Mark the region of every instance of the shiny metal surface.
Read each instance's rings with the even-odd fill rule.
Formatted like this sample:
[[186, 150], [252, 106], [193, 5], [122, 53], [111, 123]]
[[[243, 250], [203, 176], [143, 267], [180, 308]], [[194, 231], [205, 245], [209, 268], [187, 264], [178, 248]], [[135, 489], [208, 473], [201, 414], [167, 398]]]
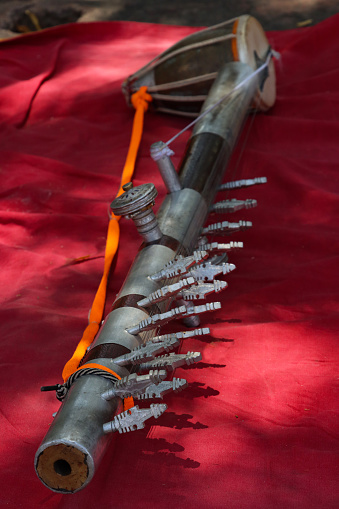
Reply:
[[117, 431], [120, 433], [124, 433], [137, 430], [138, 429], [143, 429], [145, 426], [144, 422], [152, 417], [157, 418], [167, 409], [167, 404], [151, 404], [149, 408], [144, 408], [140, 409], [137, 405], [133, 407], [129, 410], [121, 413], [114, 417], [113, 421], [105, 423], [103, 426], [103, 430], [105, 434]]
[[189, 269], [193, 266], [198, 265], [208, 258], [208, 253], [202, 250], [196, 251], [191, 255], [185, 257], [181, 256], [176, 256], [174, 260], [169, 262], [163, 267], [161, 271], [150, 275], [150, 278], [155, 281], [159, 281], [176, 277], [181, 277], [189, 272]]
[[102, 399], [110, 400], [118, 396], [122, 398], [131, 397], [135, 397], [143, 393], [145, 389], [152, 385], [156, 385], [166, 378], [167, 374], [165, 370], [154, 370], [145, 375], [138, 375], [135, 373], [129, 375], [120, 380], [114, 384], [113, 388], [109, 390], [102, 394]]
[[203, 250], [209, 252], [209, 253], [221, 251], [227, 251], [232, 250], [239, 249], [243, 248], [243, 242], [232, 242], [234, 241], [227, 243], [217, 243], [219, 242], [205, 243], [207, 244], [202, 243], [195, 249], [199, 250]]
[[140, 364], [140, 372], [144, 372], [150, 369], [160, 368], [163, 367], [168, 370], [171, 371], [183, 365], [189, 365], [196, 362], [200, 361], [202, 357], [200, 352], [188, 352], [185, 354], [180, 354], [172, 353], [164, 355], [157, 357], [152, 361], [150, 361]]
[[234, 181], [227, 182], [219, 186], [218, 191], [233, 189], [237, 189], [250, 186], [267, 183], [267, 178], [265, 177], [256, 177], [258, 178], [249, 179], [245, 179]]
[[190, 300], [205, 299], [209, 295], [213, 293], [218, 293], [224, 289], [228, 286], [226, 282], [221, 280], [213, 280], [213, 283], [206, 283], [199, 281], [196, 286], [189, 289], [184, 290], [181, 295], [184, 300]]
[[147, 184], [143, 184], [137, 187], [129, 186], [128, 190], [113, 200], [111, 207], [114, 214], [118, 216], [124, 216], [128, 217], [136, 213], [154, 203], [154, 201], [157, 195], [157, 191], [153, 183], [149, 183]]
[[100, 344], [109, 343], [121, 344], [131, 350], [140, 345], [142, 341], [139, 336], [133, 336], [129, 334], [126, 329], [133, 324], [133, 320], [139, 321], [148, 317], [148, 313], [140, 309], [132, 307], [123, 307], [121, 308], [115, 309], [109, 313], [96, 338], [92, 345], [91, 349]]
[[[158, 271], [168, 262], [174, 258], [175, 252], [169, 247], [161, 245], [151, 245], [145, 247], [137, 255], [122, 287], [116, 299], [118, 299], [126, 295], [137, 294], [147, 297], [151, 293], [157, 290], [161, 287], [161, 284], [151, 280], [148, 276], [153, 273]], [[163, 226], [160, 221], [161, 229]]]
[[[121, 408], [121, 400], [117, 396], [107, 402], [101, 395], [112, 388], [112, 383], [98, 376], [82, 376], [73, 384], [48, 433], [37, 453], [36, 464], [37, 473], [46, 485], [56, 491], [72, 493], [85, 486], [93, 476], [105, 448], [108, 444], [104, 431], [134, 429], [126, 414], [126, 424], [121, 423], [118, 415], [111, 423], [107, 423]], [[189, 147], [180, 171], [180, 181], [183, 189], [167, 195], [157, 215], [158, 223], [162, 234], [176, 239], [182, 252], [192, 252], [205, 220], [217, 187], [221, 180], [231, 147], [237, 136], [253, 93], [253, 89], [237, 93], [230, 103], [220, 104], [213, 114], [209, 114], [196, 125], [193, 147]], [[126, 329], [149, 319], [149, 310], [136, 307], [136, 302], [161, 288], [164, 283], [151, 280], [149, 276], [161, 270], [166, 263], [174, 258], [178, 251], [156, 243], [144, 246], [139, 252], [116, 299], [121, 303], [107, 317], [90, 350], [99, 345], [115, 344], [131, 350], [142, 344], [145, 338], [143, 333], [129, 334]], [[171, 354], [142, 364], [141, 370], [163, 366], [170, 369], [181, 362], [190, 363], [201, 359], [199, 352], [180, 359]], [[223, 71], [221, 80], [229, 86], [248, 72], [247, 66], [240, 64]], [[214, 143], [212, 162], [204, 166], [208, 158], [198, 161], [198, 142], [204, 143], [205, 135]], [[114, 363], [114, 359], [101, 358], [90, 361], [106, 366], [121, 376], [128, 376], [127, 369]], [[186, 308], [186, 317], [221, 308], [220, 303], [210, 303], [205, 305]], [[49, 455], [50, 470], [44, 475], [41, 461]], [[170, 302], [159, 302], [159, 312], [167, 312]], [[66, 452], [77, 460], [66, 469], [67, 458]], [[143, 418], [139, 412], [134, 411], [138, 426], [142, 426]], [[220, 95], [217, 89], [210, 101], [215, 101]], [[160, 407], [152, 413], [159, 414]]]
[[180, 340], [177, 336], [173, 334], [174, 335], [165, 335], [163, 340], [159, 340], [160, 336], [152, 338], [129, 353], [119, 357], [115, 359], [115, 363], [120, 366], [124, 366], [130, 364], [138, 365], [140, 362], [154, 359], [155, 356], [165, 351], [168, 352], [174, 349], [180, 345]]
[[221, 263], [220, 265], [207, 261], [199, 266], [191, 268], [190, 274], [198, 281], [213, 281], [216, 276], [220, 274], [226, 275], [232, 271], [236, 268], [234, 264], [228, 263]]
[[138, 302], [138, 305], [145, 307], [149, 306], [153, 303], [157, 303], [167, 299], [176, 295], [184, 289], [188, 288], [196, 283], [193, 277], [188, 277], [190, 278], [185, 278], [173, 284], [164, 286], [160, 289], [155, 292], [151, 293], [148, 297], [143, 299]]
[[253, 199], [239, 200], [235, 199], [226, 200], [220, 201], [214, 204], [210, 207], [211, 212], [222, 213], [232, 213], [243, 209], [247, 209], [252, 208], [257, 206], [257, 201]]
[[178, 240], [187, 251], [192, 251], [199, 231], [198, 224], [203, 224], [208, 212], [208, 207], [206, 202], [199, 193], [192, 189], [187, 189], [169, 194], [165, 198], [158, 212], [157, 216], [160, 228], [164, 235], [170, 236]]
[[224, 234], [228, 235], [239, 231], [243, 231], [248, 229], [252, 227], [252, 221], [245, 221], [241, 220], [238, 222], [231, 222], [225, 221], [211, 224], [201, 230], [203, 235], [209, 234], [207, 235], [220, 235]]
[[125, 216], [127, 219], [132, 218], [139, 233], [143, 238], [145, 242], [152, 242], [161, 238], [162, 234], [152, 208], [157, 192], [157, 191], [153, 183], [144, 184], [136, 187], [133, 187], [132, 183], [129, 183], [122, 188], [126, 191], [116, 198], [111, 205], [111, 209], [116, 216]]
[[159, 313], [152, 315], [129, 328], [128, 331], [131, 334], [139, 334], [142, 332], [154, 330], [155, 331], [158, 327], [162, 326], [170, 321], [174, 319], [179, 318], [186, 313], [186, 306], [179, 306], [181, 307], [176, 307], [163, 313]]
[[224, 106], [225, 103], [221, 102], [217, 107], [208, 113], [194, 127], [192, 137], [202, 133], [213, 133], [223, 138], [232, 149], [234, 145], [248, 110], [255, 91], [258, 85], [258, 78], [256, 75], [248, 82], [238, 90], [234, 90], [236, 86], [243, 82], [246, 78], [250, 78], [253, 73], [253, 69], [246, 64], [238, 62], [231, 62], [222, 68], [211, 88], [210, 93], [203, 106], [201, 113], [206, 112], [211, 106], [215, 104], [221, 99], [231, 93], [231, 96], [227, 98], [227, 110]]
[[188, 386], [187, 380], [183, 379], [179, 379], [174, 377], [172, 380], [166, 380], [156, 385], [154, 384], [146, 388], [146, 390], [141, 394], [136, 397], [141, 400], [144, 400], [158, 398], [162, 399], [164, 395], [170, 392], [178, 392], [182, 390]]

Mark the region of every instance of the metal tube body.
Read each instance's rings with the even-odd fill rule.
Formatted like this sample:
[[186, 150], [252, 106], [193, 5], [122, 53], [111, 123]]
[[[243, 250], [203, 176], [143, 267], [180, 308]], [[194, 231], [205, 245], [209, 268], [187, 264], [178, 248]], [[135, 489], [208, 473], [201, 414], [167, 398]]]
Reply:
[[[220, 104], [197, 123], [187, 147], [179, 172], [182, 189], [166, 196], [157, 216], [158, 222], [163, 235], [161, 239], [142, 246], [113, 305], [113, 310], [109, 313], [84, 361], [101, 364], [111, 369], [121, 376], [127, 376], [129, 370], [114, 363], [114, 358], [126, 353], [147, 339], [146, 333], [134, 336], [125, 330], [148, 317], [152, 310], [138, 307], [137, 302], [161, 287], [165, 283], [152, 281], [148, 276], [158, 271], [179, 252], [189, 253], [195, 246], [217, 188], [223, 176], [225, 167], [258, 84], [254, 79], [246, 88], [236, 91], [232, 97]], [[56, 492], [73, 493], [86, 486], [93, 476], [104, 450], [107, 446], [109, 438], [103, 431], [103, 424], [121, 410], [121, 401], [118, 397], [106, 402], [100, 395], [112, 387], [111, 382], [97, 376], [87, 375], [75, 381], [36, 454], [36, 471], [43, 483]], [[238, 62], [228, 64], [221, 70], [204, 107], [214, 104], [253, 71], [249, 66]], [[170, 304], [161, 302], [158, 307], [161, 311]]]

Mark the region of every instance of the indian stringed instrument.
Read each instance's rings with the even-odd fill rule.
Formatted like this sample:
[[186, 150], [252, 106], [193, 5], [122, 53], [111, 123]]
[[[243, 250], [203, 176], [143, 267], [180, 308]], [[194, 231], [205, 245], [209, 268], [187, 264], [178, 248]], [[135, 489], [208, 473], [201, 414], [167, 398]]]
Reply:
[[[232, 248], [241, 247], [237, 242], [220, 243], [206, 238], [211, 235], [222, 235], [249, 228], [250, 221], [229, 222], [225, 221], [203, 227], [211, 210], [227, 212], [255, 206], [255, 200], [227, 200], [213, 205], [215, 196], [227, 172], [227, 164], [247, 114], [252, 110], [267, 111], [275, 102], [275, 75], [271, 49], [260, 24], [250, 16], [240, 17], [195, 33], [174, 45], [126, 80], [122, 88], [129, 104], [134, 92], [145, 86], [152, 97], [151, 108], [156, 111], [193, 117], [197, 118], [178, 171], [172, 165], [168, 144], [159, 141], [152, 146], [152, 157], [156, 160], [168, 191], [156, 216], [152, 208], [157, 192], [153, 183], [146, 183], [135, 188], [131, 183], [124, 187], [124, 193], [113, 201], [112, 210], [115, 215], [132, 218], [142, 239], [142, 243], [123, 285], [92, 344], [81, 361], [80, 366], [65, 382], [55, 387], [62, 404], [35, 456], [35, 470], [43, 483], [54, 492], [74, 493], [83, 488], [91, 481], [114, 432], [128, 432], [144, 427], [144, 422], [151, 417], [159, 418], [167, 408], [164, 403], [148, 403], [147, 399], [160, 400], [167, 392], [181, 390], [187, 385], [185, 380], [167, 377], [178, 366], [201, 360], [200, 352], [176, 353], [184, 337], [210, 333], [207, 328], [199, 327], [199, 315], [220, 308], [220, 302], [205, 300], [207, 296], [220, 291], [228, 285], [215, 276], [222, 276], [235, 269], [226, 256]], [[188, 328], [176, 334], [164, 334], [161, 326], [176, 318], [182, 319]], [[263, 178], [223, 184], [225, 189], [265, 182]], [[130, 403], [124, 411], [123, 402]]]

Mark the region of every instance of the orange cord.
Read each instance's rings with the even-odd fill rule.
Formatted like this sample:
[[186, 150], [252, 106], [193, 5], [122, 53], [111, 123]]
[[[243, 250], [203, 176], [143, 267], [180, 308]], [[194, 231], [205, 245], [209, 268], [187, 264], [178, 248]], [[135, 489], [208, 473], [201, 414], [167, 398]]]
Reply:
[[[110, 268], [118, 247], [120, 233], [119, 222], [120, 216], [116, 216], [112, 213], [109, 223], [107, 237], [105, 253], [104, 272], [98, 289], [93, 302], [89, 318], [89, 324], [86, 328], [80, 341], [72, 357], [65, 365], [62, 374], [64, 382], [76, 371], [89, 346], [91, 345], [98, 331], [103, 316], [106, 297], [106, 292], [108, 279]], [[152, 96], [146, 92], [148, 87], [144, 86], [132, 95], [131, 100], [135, 110], [132, 132], [128, 153], [122, 174], [120, 187], [117, 196], [120, 196], [123, 192], [122, 186], [131, 181], [134, 171], [138, 151], [142, 136], [143, 128], [144, 114], [148, 108], [148, 103], [152, 101]], [[100, 369], [109, 370], [100, 365]]]

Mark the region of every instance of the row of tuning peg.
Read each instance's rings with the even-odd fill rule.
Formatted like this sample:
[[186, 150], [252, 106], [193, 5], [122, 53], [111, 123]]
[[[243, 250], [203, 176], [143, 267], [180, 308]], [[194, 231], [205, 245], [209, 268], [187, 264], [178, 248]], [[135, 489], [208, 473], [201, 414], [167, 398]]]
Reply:
[[[233, 233], [246, 230], [252, 227], [252, 221], [241, 221], [237, 222], [231, 222], [225, 221], [212, 224], [202, 229], [202, 235], [220, 235]], [[240, 200], [236, 199], [229, 199], [217, 202], [210, 207], [210, 212], [221, 214], [224, 213], [233, 213], [245, 209], [253, 208], [257, 206], [257, 201], [253, 199]], [[268, 181], [266, 177], [258, 177], [260, 178], [238, 180], [225, 183], [218, 188], [219, 191], [238, 189], [260, 184], [264, 184]]]
[[[117, 396], [122, 398], [131, 397], [135, 399], [144, 400], [158, 398], [162, 399], [164, 395], [172, 391], [178, 392], [187, 387], [186, 379], [174, 378], [165, 381], [167, 373], [183, 365], [188, 365], [201, 360], [201, 352], [189, 352], [185, 354], [179, 354], [171, 352], [180, 345], [180, 341], [187, 338], [211, 333], [209, 328], [199, 328], [191, 331], [185, 331], [154, 337], [146, 343], [137, 347], [129, 353], [115, 359], [114, 362], [122, 366], [130, 364], [135, 366], [138, 373], [133, 373], [115, 383], [112, 389], [102, 394], [103, 399], [109, 400]], [[105, 433], [116, 431], [123, 433], [143, 428], [145, 421], [151, 417], [159, 417], [168, 407], [164, 404], [152, 404], [150, 408], [142, 409], [137, 405], [126, 411], [119, 414], [110, 422], [104, 424], [103, 429]], [[164, 352], [172, 353], [158, 356]], [[147, 371], [147, 374], [138, 374]]]
[[[149, 276], [154, 281], [176, 280], [163, 286], [138, 302], [139, 307], [148, 307], [168, 299], [174, 299], [184, 304], [173, 308], [167, 312], [155, 314], [127, 329], [129, 333], [134, 335], [158, 328], [174, 319], [192, 317], [221, 308], [221, 302], [213, 302], [195, 306], [191, 301], [198, 299], [204, 299], [213, 292], [218, 293], [227, 287], [227, 282], [220, 280], [215, 280], [215, 276], [228, 274], [236, 268], [234, 264], [227, 262], [229, 251], [243, 248], [243, 242], [220, 243], [208, 241], [205, 235], [214, 235], [227, 234], [246, 229], [252, 226], [251, 221], [241, 221], [234, 223], [223, 221], [203, 228], [195, 251], [189, 256], [177, 256], [156, 273]], [[189, 352], [185, 354], [173, 353], [183, 339], [211, 333], [208, 328], [198, 328], [194, 330], [157, 336], [123, 356], [113, 359], [119, 366], [134, 365], [136, 372], [116, 382], [112, 389], [101, 395], [106, 401], [117, 396], [124, 398], [131, 396], [137, 400], [160, 399], [171, 391], [178, 392], [187, 387], [187, 380], [178, 378], [166, 379], [167, 373], [185, 364], [188, 365], [201, 360], [201, 352]], [[167, 404], [151, 404], [149, 408], [141, 408], [137, 405], [118, 415], [111, 421], [104, 424], [103, 431], [107, 433], [116, 431], [123, 433], [143, 428], [145, 421], [152, 417], [157, 418], [167, 409]], [[214, 204], [209, 211], [217, 213], [235, 211], [256, 207], [256, 200], [241, 200], [231, 199]], [[266, 182], [266, 177], [242, 180], [224, 183], [219, 190], [236, 189]]]

